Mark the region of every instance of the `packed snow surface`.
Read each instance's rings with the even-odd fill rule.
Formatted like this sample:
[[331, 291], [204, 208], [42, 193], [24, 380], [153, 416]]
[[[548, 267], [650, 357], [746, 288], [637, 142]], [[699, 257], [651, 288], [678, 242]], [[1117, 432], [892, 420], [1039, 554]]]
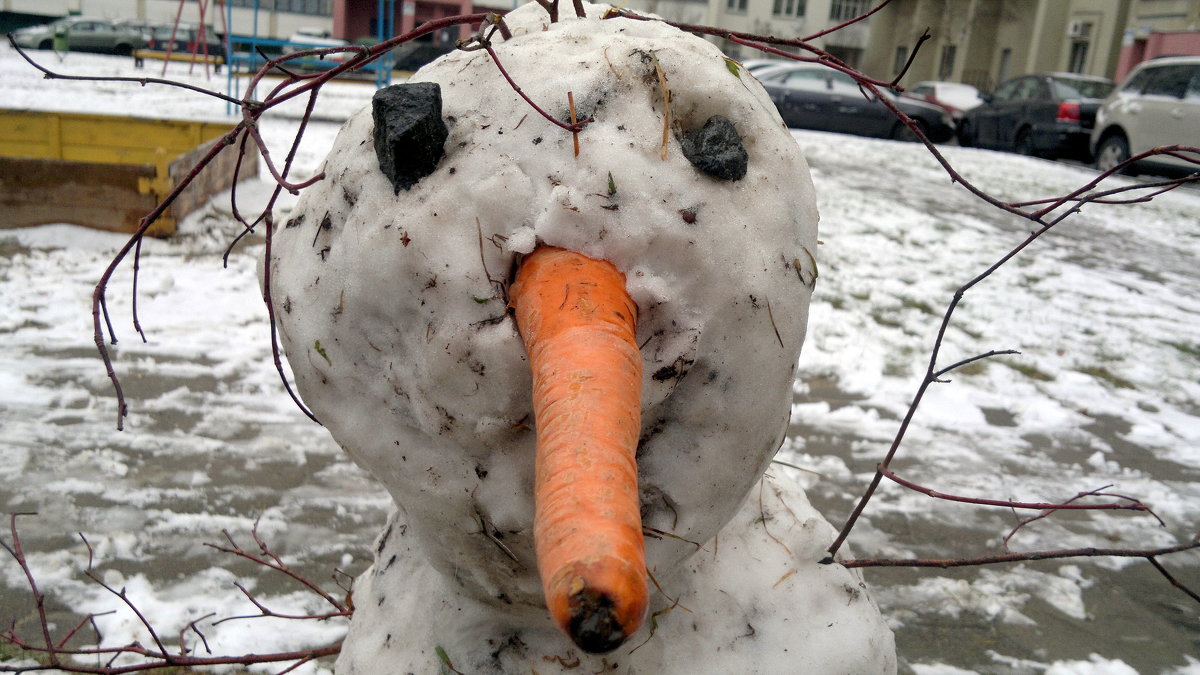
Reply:
[[[22, 539], [60, 632], [74, 626], [82, 613], [121, 606], [80, 574], [88, 556], [73, 532], [82, 532], [96, 551], [95, 568], [151, 609], [164, 635], [214, 611], [218, 617], [258, 612], [229, 582], [234, 577], [278, 612], [325, 611], [295, 585], [201, 545], [223, 542], [222, 529], [252, 548], [248, 530], [258, 521], [258, 532], [291, 565], [340, 594], [329, 577], [334, 568], [357, 574], [373, 559], [369, 542], [384, 527], [391, 498], [286, 398], [271, 365], [266, 322], [255, 274], [263, 250], [257, 240], [235, 251], [226, 270], [219, 257], [237, 229], [226, 196], [184, 224], [170, 241], [146, 241], [137, 304], [149, 343], [138, 340], [129, 323], [129, 266], [117, 273], [109, 307], [120, 339], [115, 356], [132, 412], [125, 433], [114, 432], [115, 398], [91, 342], [90, 298], [97, 277], [125, 239], [60, 225], [0, 233], [0, 492], [6, 511], [38, 511], [18, 520]], [[919, 411], [897, 465], [905, 475], [949, 493], [1055, 500], [1111, 484], [1111, 491], [1143, 498], [1165, 521], [1165, 528], [1133, 514], [1061, 514], [1027, 526], [1009, 543], [1019, 551], [1060, 545], [1155, 546], [1188, 541], [1200, 520], [1196, 436], [1200, 428], [1200, 194], [1180, 190], [1147, 204], [1085, 207], [967, 296], [948, 331], [945, 363], [991, 349], [1019, 349], [1023, 353], [976, 364], [934, 388]], [[805, 471], [774, 465], [773, 478], [804, 485], [809, 498], [832, 522], [841, 523], [896, 430], [923, 369], [940, 314], [954, 291], [1026, 236], [1031, 224], [993, 209], [952, 183], [923, 147], [826, 133], [793, 132], [811, 166], [821, 217], [820, 268], [797, 378], [793, 422], [780, 457]], [[922, 674], [1197, 673], [1200, 625], [1193, 602], [1172, 589], [1143, 561], [1098, 559], [935, 571], [867, 570], [867, 582], [895, 631], [902, 667]], [[952, 506], [885, 485], [850, 538], [857, 556], [975, 556], [1000, 550], [1000, 539], [1016, 522], [1011, 512]], [[0, 44], [0, 90], [8, 106], [221, 120], [225, 103], [152, 86], [47, 80]], [[1065, 193], [1093, 178], [1094, 171], [985, 150], [941, 149], [963, 176], [1004, 200], [1030, 200]], [[215, 653], [288, 649], [300, 642], [323, 645], [345, 633], [339, 621], [297, 624], [261, 619], [199, 624]], [[33, 52], [43, 63], [70, 74], [146, 75], [125, 58]], [[35, 636], [23, 577], [12, 563], [3, 566], [0, 614], [19, 617], [18, 626]], [[318, 171], [341, 124], [318, 122], [308, 126], [294, 176]], [[338, 118], [366, 106], [374, 88], [354, 83], [334, 83], [323, 91], [318, 111]], [[272, 113], [260, 125], [275, 157], [286, 155], [298, 110]], [[97, 617], [107, 645], [146, 640], [126, 613]], [[1199, 562], [1195, 553], [1161, 559], [1167, 569], [1195, 589]], [[173, 63], [168, 76], [224, 92], [225, 82]], [[263, 184], [238, 188], [243, 213], [262, 201]], [[790, 517], [767, 524], [779, 538]]]
[[[502, 78], [492, 57], [481, 51], [458, 51], [420, 70], [411, 81], [439, 84], [449, 133], [440, 163], [409, 189], [396, 188], [383, 172], [373, 137], [385, 123], [368, 108], [350, 117], [323, 168], [327, 178], [306, 192], [272, 242], [271, 287], [286, 352], [302, 396], [340, 445], [389, 489], [400, 510], [355, 598], [363, 613], [354, 619], [338, 667], [346, 673], [385, 673], [428, 664], [437, 639], [467, 671], [526, 672], [532, 662], [544, 673], [573, 661], [570, 642], [550, 629], [533, 548], [534, 436], [528, 360], [506, 307], [505, 284], [520, 255], [543, 243], [611, 261], [624, 275], [638, 310], [637, 340], [643, 356], [642, 426], [637, 460], [644, 526], [669, 535], [647, 538], [647, 568], [664, 590], [651, 598], [651, 611], [668, 611], [677, 601], [710, 618], [702, 624], [681, 612], [661, 616], [612, 656], [581, 656], [590, 671], [617, 660], [620, 673], [692, 673], [706, 664], [771, 672], [887, 672], [895, 669], [891, 635], [854, 572], [818, 564], [834, 534], [795, 488], [765, 507], [747, 499], [787, 432], [795, 370], [816, 270], [816, 209], [806, 163], [762, 88], [708, 42], [657, 22], [600, 18], [609, 6], [584, 5], [590, 16], [550, 22], [545, 9], [531, 3], [504, 17], [514, 37], [494, 43], [497, 59], [531, 99], [568, 120], [570, 90], [577, 117], [590, 119], [573, 152], [573, 135], [544, 119]], [[744, 177], [719, 178], [699, 170], [681, 148], [680, 137], [705, 127], [716, 115], [732, 124], [749, 159]], [[791, 507], [792, 517], [776, 544], [754, 520], [783, 518]], [[794, 563], [778, 562], [777, 574], [747, 563], [794, 550]]]

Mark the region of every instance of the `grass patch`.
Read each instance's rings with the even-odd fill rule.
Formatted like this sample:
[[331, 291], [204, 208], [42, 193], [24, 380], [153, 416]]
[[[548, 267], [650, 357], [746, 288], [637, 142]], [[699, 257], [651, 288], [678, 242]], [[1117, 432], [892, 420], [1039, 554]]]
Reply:
[[936, 314], [935, 310], [928, 304], [921, 301], [908, 298], [902, 298], [901, 303], [902, 307], [916, 309], [924, 314], [932, 316]]
[[989, 368], [988, 360], [982, 359], [965, 365], [955, 369], [949, 376], [960, 375], [970, 376], [983, 374]]
[[1117, 388], [1126, 389], [1137, 389], [1136, 385], [1130, 381], [1120, 377], [1101, 367], [1085, 367], [1076, 369], [1079, 372], [1103, 381]]
[[901, 329], [905, 326], [902, 322], [889, 316], [881, 311], [875, 311], [870, 314], [872, 318], [878, 325], [891, 328]]
[[1170, 341], [1165, 343], [1186, 355], [1195, 358], [1200, 358], [1200, 344], [1191, 344]]
[[1033, 380], [1047, 382], [1055, 380], [1054, 376], [1042, 371], [1035, 366], [1013, 360], [999, 361], [1004, 365]]
[[977, 341], [984, 339], [984, 334], [978, 331], [973, 330], [960, 325], [956, 325], [955, 328], [967, 336]]

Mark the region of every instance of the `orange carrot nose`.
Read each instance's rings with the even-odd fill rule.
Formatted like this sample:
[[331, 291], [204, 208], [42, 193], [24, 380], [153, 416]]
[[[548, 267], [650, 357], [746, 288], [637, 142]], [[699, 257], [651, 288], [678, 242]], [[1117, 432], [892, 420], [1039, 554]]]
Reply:
[[636, 306], [625, 290], [625, 277], [611, 264], [558, 248], [544, 246], [525, 257], [509, 294], [533, 373], [533, 401], [537, 432], [535, 492], [535, 548], [547, 606], [554, 620], [584, 652], [603, 653], [616, 648], [640, 627], [649, 604], [635, 455], [640, 429], [641, 356], [635, 341]]

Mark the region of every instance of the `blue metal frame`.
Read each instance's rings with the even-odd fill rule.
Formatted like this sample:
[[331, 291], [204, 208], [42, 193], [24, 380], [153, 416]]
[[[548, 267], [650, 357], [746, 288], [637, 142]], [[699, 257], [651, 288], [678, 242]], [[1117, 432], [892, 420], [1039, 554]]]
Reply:
[[[247, 72], [253, 72], [266, 61], [258, 53], [259, 47], [282, 51], [287, 47], [295, 47], [303, 49], [326, 46], [322, 45], [258, 37], [260, 0], [255, 0], [251, 36], [239, 35], [235, 37], [229, 29], [233, 24], [232, 4], [227, 1], [225, 5], [227, 30], [225, 40], [227, 79], [226, 94], [237, 99], [240, 93], [236, 91], [236, 71], [244, 67]], [[395, 0], [377, 0], [377, 38], [381, 42], [393, 38], [395, 29]], [[359, 70], [374, 72], [376, 88], [381, 88], [391, 84], [393, 55], [389, 52]], [[328, 68], [336, 66], [336, 62], [315, 58], [295, 60], [298, 65], [314, 68]], [[235, 115], [234, 104], [226, 102], [226, 115]], [[240, 50], [234, 51], [235, 42]]]

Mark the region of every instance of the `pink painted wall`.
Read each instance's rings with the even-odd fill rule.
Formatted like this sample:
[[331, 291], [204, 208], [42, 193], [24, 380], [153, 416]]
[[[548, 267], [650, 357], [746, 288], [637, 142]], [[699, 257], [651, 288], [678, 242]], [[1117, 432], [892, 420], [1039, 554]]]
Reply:
[[[473, 0], [395, 0], [395, 34], [399, 35], [410, 31], [420, 23], [461, 14], [467, 14], [488, 10], [476, 7]], [[333, 37], [350, 40], [374, 35], [371, 25], [378, 8], [377, 0], [333, 0]], [[437, 42], [469, 37], [473, 28], [466, 25], [440, 32], [433, 37]]]
[[1134, 66], [1144, 61], [1163, 56], [1200, 55], [1200, 30], [1189, 32], [1151, 32], [1146, 39], [1135, 39], [1132, 44], [1123, 45], [1119, 58], [1116, 74], [1117, 81], [1122, 80]]

